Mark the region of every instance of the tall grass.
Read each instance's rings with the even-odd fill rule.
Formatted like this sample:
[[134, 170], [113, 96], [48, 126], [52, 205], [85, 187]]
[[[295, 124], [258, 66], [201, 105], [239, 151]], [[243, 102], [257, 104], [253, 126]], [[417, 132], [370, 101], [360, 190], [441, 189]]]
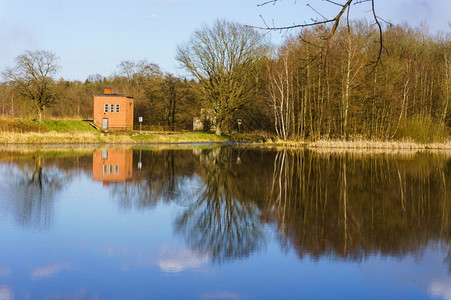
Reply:
[[399, 127], [394, 138], [399, 140], [406, 139], [411, 139], [416, 142], [421, 143], [426, 143], [443, 142], [449, 140], [450, 134], [449, 130], [446, 125], [442, 122], [438, 122], [433, 120], [430, 116], [415, 116], [401, 122]]
[[310, 148], [344, 148], [351, 149], [351, 148], [358, 149], [385, 149], [389, 150], [394, 149], [424, 149], [426, 145], [420, 144], [410, 140], [396, 141], [379, 141], [358, 139], [358, 140], [345, 141], [341, 140], [320, 140], [309, 143], [308, 146]]

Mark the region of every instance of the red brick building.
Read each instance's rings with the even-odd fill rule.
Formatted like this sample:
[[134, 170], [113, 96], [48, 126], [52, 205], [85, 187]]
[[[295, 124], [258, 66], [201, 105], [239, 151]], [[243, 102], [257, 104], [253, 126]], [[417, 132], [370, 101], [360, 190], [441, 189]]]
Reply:
[[129, 96], [120, 95], [111, 93], [112, 90], [106, 89], [103, 95], [94, 95], [94, 123], [100, 128], [104, 130], [126, 129], [131, 131], [133, 128], [133, 104], [134, 98]]
[[97, 150], [93, 155], [93, 168], [92, 172], [94, 181], [101, 181], [105, 184], [112, 182], [122, 182], [128, 180], [132, 178], [133, 152], [131, 149], [124, 150], [112, 149], [105, 149], [101, 150]]

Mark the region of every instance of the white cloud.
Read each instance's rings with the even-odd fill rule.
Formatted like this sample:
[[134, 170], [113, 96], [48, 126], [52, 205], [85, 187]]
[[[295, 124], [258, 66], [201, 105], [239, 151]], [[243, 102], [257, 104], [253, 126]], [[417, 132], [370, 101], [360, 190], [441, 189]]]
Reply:
[[30, 274], [30, 278], [33, 280], [39, 280], [44, 279], [55, 276], [63, 270], [68, 268], [69, 266], [68, 264], [64, 264], [54, 263], [56, 264], [52, 264], [45, 266], [36, 268], [32, 270]]
[[158, 17], [158, 15], [154, 14], [150, 14], [152, 15], [148, 15], [144, 16], [144, 18], [149, 19], [157, 19]]
[[192, 251], [186, 250], [171, 250], [164, 246], [160, 251], [160, 257], [158, 264], [162, 271], [170, 273], [174, 273], [181, 272], [188, 269], [194, 269], [198, 268], [209, 261], [211, 259], [207, 256], [203, 256], [200, 254]]
[[9, 287], [5, 285], [0, 285], [0, 300], [12, 300], [14, 299], [14, 295], [13, 293]]
[[431, 283], [430, 283], [428, 287], [428, 293], [434, 298], [438, 298], [442, 299], [451, 300], [451, 282], [449, 281], [447, 282], [435, 281]]
[[101, 252], [109, 256], [118, 260], [121, 271], [128, 271], [134, 267], [146, 267], [158, 265], [163, 272], [172, 273], [181, 272], [188, 269], [195, 269], [199, 268], [204, 264], [210, 261], [210, 257], [193, 251], [182, 249], [184, 250], [175, 249], [175, 247], [165, 245], [159, 248], [158, 254], [155, 254], [148, 250], [134, 247], [117, 245], [110, 245], [101, 248]]

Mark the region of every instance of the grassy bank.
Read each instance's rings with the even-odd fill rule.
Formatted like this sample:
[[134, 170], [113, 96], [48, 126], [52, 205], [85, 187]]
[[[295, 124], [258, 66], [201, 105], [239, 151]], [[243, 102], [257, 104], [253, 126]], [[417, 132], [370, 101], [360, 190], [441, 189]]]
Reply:
[[270, 140], [264, 143], [266, 145], [271, 145], [279, 147], [295, 147], [293, 148], [305, 147], [309, 149], [330, 149], [332, 152], [337, 151], [351, 151], [355, 150], [362, 151], [382, 151], [380, 152], [398, 150], [444, 150], [451, 151], [451, 140], [445, 140], [441, 142], [427, 143], [421, 143], [410, 140], [391, 140], [387, 141], [359, 139], [351, 140], [323, 139], [324, 140], [306, 141], [296, 141]]
[[432, 143], [420, 143], [413, 141], [409, 140], [393, 141], [382, 141], [360, 140], [345, 141], [337, 140], [319, 140], [307, 144], [308, 148], [322, 148], [345, 149], [371, 149], [392, 150], [429, 149], [442, 149], [451, 150], [451, 141], [447, 141]]
[[264, 141], [262, 137], [242, 134], [232, 134], [219, 137], [212, 133], [202, 132], [162, 132], [140, 131], [121, 131], [101, 132], [90, 125], [89, 121], [77, 120], [43, 120], [41, 124], [35, 120], [17, 119], [0, 119], [0, 144], [111, 144], [134, 144], [157, 143], [213, 143], [233, 141], [258, 142]]
[[28, 133], [90, 133], [94, 134], [99, 133], [96, 129], [89, 125], [89, 121], [79, 120], [42, 120], [41, 124], [38, 121], [29, 119], [12, 119], [0, 118], [0, 134], [5, 135], [9, 134]]
[[297, 141], [286, 141], [249, 134], [227, 134], [219, 137], [212, 133], [202, 132], [163, 132], [141, 131], [123, 131], [101, 132], [90, 125], [89, 121], [77, 120], [43, 120], [41, 124], [34, 120], [18, 119], [0, 119], [0, 144], [137, 144], [159, 144], [190, 143], [213, 143], [236, 142], [251, 142], [266, 146], [289, 147], [297, 148], [302, 147], [313, 149], [359, 150], [363, 151], [368, 150], [407, 150], [412, 149], [419, 150], [428, 149], [451, 150], [451, 140], [434, 143], [421, 143], [413, 141], [385, 141], [354, 139], [349, 141], [337, 140]]
[[213, 134], [200, 132], [174, 133], [143, 133], [139, 134], [119, 133], [110, 134], [100, 133], [89, 133], [79, 132], [63, 133], [51, 132], [41, 133], [37, 132], [25, 133], [8, 133], [2, 132], [0, 135], [0, 144], [93, 144], [103, 144], [116, 143], [120, 144], [165, 143], [202, 143], [225, 142], [230, 140], [226, 137], [218, 137]]

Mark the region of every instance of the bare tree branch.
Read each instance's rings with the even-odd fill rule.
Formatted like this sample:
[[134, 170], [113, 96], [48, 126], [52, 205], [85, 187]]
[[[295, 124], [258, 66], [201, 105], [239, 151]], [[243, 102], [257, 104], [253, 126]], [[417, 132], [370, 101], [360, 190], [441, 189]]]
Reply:
[[375, 11], [374, 0], [371, 0], [373, 17], [378, 27], [379, 31], [379, 48], [377, 58], [375, 62], [375, 66], [377, 65], [380, 60], [382, 54], [383, 44], [382, 27], [379, 21]]
[[[362, 3], [371, 2], [371, 13], [379, 32], [379, 48], [377, 56], [374, 62], [376, 67], [381, 58], [383, 46], [383, 33], [382, 26], [376, 13], [374, 0], [347, 0], [342, 3], [331, 0], [323, 0], [326, 2], [339, 7], [341, 7], [334, 18], [327, 18], [317, 10], [313, 8], [309, 3], [307, 6], [324, 19], [319, 21], [314, 19], [310, 22], [301, 23], [284, 26], [269, 26], [261, 15], [260, 17], [263, 21], [264, 26], [249, 26], [256, 29], [271, 31], [287, 31], [292, 29], [312, 27], [320, 25], [327, 25], [331, 24], [331, 31], [325, 39], [328, 41], [334, 37], [344, 13], [346, 12], [346, 19], [348, 28], [349, 28], [350, 10], [351, 4], [357, 5]], [[270, 0], [257, 5], [262, 6], [270, 4], [274, 5], [281, 0]]]
[[[341, 8], [337, 15], [333, 18], [329, 19], [326, 18], [316, 10], [309, 5], [309, 7], [323, 17], [326, 20], [319, 21], [315, 21], [302, 24], [294, 24], [286, 26], [268, 26], [266, 22], [264, 21], [265, 26], [261, 27], [257, 26], [249, 26], [257, 29], [275, 31], [281, 31], [298, 28], [312, 27], [317, 25], [321, 25], [333, 23], [332, 29], [331, 31], [330, 38], [333, 37], [339, 24], [341, 18], [344, 13], [348, 8], [354, 0], [347, 0], [344, 4], [340, 4], [336, 2], [332, 1], [326, 1], [328, 2], [340, 6]], [[275, 5], [279, 0], [271, 0], [258, 5], [259, 6], [263, 6], [269, 4]]]

